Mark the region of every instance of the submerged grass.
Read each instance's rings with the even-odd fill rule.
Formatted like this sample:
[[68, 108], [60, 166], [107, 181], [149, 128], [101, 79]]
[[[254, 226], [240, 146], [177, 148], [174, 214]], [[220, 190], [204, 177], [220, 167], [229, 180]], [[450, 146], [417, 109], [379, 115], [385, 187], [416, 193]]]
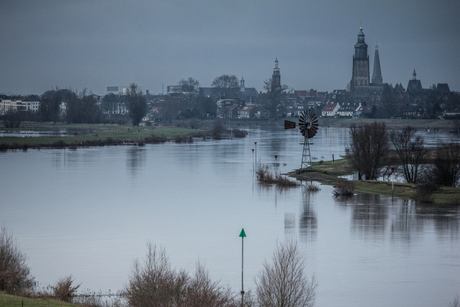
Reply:
[[[408, 199], [427, 201], [437, 204], [460, 205], [460, 188], [442, 187], [430, 194], [426, 195], [420, 195], [420, 186], [415, 184], [403, 183], [387, 181], [367, 180], [354, 180], [354, 190], [358, 192], [393, 196]], [[301, 180], [310, 181], [317, 181], [327, 185], [338, 185], [347, 179], [340, 178], [340, 176], [352, 175], [354, 171], [351, 167], [348, 157], [341, 157], [341, 159], [333, 161], [317, 162], [312, 162], [312, 169], [301, 172], [296, 171], [289, 173], [290, 176]], [[427, 197], [430, 199], [420, 199]]]
[[186, 128], [170, 127], [135, 127], [116, 125], [108, 125], [72, 124], [68, 125], [64, 124], [36, 123], [29, 123], [17, 129], [8, 129], [8, 131], [22, 130], [43, 131], [54, 131], [62, 133], [65, 131], [65, 136], [23, 137], [0, 137], [0, 149], [21, 149], [41, 147], [64, 147], [73, 145], [92, 146], [119, 144], [125, 142], [146, 142], [151, 143], [160, 142], [172, 139], [178, 136], [200, 136], [204, 131]]

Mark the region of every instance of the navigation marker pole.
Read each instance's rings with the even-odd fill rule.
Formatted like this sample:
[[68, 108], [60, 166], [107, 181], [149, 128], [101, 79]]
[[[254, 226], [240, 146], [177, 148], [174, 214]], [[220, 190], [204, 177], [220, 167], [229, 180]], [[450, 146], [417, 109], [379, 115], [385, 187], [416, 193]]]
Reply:
[[239, 236], [240, 237], [242, 238], [242, 269], [241, 276], [242, 274], [241, 280], [242, 286], [241, 290], [242, 300], [241, 306], [243, 307], [244, 305], [244, 292], [243, 275], [244, 254], [244, 239], [246, 236], [244, 229], [243, 227], [242, 229]]

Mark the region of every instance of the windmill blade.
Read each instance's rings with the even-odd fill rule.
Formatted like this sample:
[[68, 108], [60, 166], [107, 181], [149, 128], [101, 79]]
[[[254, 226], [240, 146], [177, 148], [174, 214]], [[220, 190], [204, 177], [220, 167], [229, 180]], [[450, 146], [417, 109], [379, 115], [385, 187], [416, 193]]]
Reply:
[[296, 128], [296, 123], [294, 122], [285, 120], [284, 124], [284, 128], [287, 129], [292, 129]]

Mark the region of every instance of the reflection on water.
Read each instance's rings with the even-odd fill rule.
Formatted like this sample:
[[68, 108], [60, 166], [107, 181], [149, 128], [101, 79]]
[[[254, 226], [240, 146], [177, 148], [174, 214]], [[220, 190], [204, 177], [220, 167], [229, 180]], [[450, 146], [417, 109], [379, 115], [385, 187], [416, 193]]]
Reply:
[[[246, 139], [138, 146], [111, 146], [92, 148], [35, 150], [0, 153], [0, 222], [13, 232], [22, 250], [28, 255], [33, 274], [41, 284], [53, 284], [62, 275], [72, 273], [82, 286], [96, 291], [121, 290], [126, 283], [133, 260], [144, 256], [146, 242], [150, 241], [165, 248], [173, 266], [193, 272], [198, 258], [205, 263], [211, 277], [238, 292], [241, 281], [241, 256], [239, 232], [244, 226], [247, 236], [245, 243], [245, 284], [254, 289], [254, 280], [266, 259], [271, 256], [277, 241], [296, 239], [305, 255], [308, 273], [316, 272], [318, 279], [317, 306], [444, 306], [460, 289], [460, 235], [458, 207], [435, 208], [396, 198], [358, 193], [353, 198], [334, 198], [331, 186], [320, 186], [320, 191], [310, 192], [303, 188], [283, 189], [258, 184], [255, 177], [255, 164], [268, 165], [273, 172], [286, 173], [300, 166], [302, 148], [298, 132], [270, 127], [250, 130]], [[311, 155], [319, 159], [330, 160], [344, 153], [344, 145], [348, 143], [348, 129], [321, 127], [314, 141]], [[447, 139], [446, 135], [435, 137]]]
[[303, 188], [302, 199], [303, 205], [303, 209], [300, 215], [299, 222], [299, 239], [306, 241], [316, 241], [317, 237], [317, 233], [318, 223], [316, 215], [310, 200], [311, 194], [314, 194], [315, 192], [308, 191], [306, 188]]

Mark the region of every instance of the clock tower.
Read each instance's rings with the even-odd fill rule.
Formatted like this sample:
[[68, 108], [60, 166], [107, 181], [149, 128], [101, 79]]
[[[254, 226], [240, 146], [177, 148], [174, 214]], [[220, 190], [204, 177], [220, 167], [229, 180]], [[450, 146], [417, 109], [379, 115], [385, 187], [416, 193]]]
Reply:
[[280, 88], [281, 87], [280, 74], [280, 70], [278, 66], [279, 61], [278, 63], [277, 57], [275, 61], [275, 66], [273, 70], [272, 79], [272, 89]]
[[358, 86], [368, 86], [370, 83], [369, 62], [368, 49], [367, 51], [368, 46], [365, 42], [365, 37], [362, 26], [360, 26], [360, 30], [358, 34], [358, 42], [354, 45], [355, 51], [353, 58], [353, 65], [352, 78], [350, 84], [350, 89], [353, 93]]

